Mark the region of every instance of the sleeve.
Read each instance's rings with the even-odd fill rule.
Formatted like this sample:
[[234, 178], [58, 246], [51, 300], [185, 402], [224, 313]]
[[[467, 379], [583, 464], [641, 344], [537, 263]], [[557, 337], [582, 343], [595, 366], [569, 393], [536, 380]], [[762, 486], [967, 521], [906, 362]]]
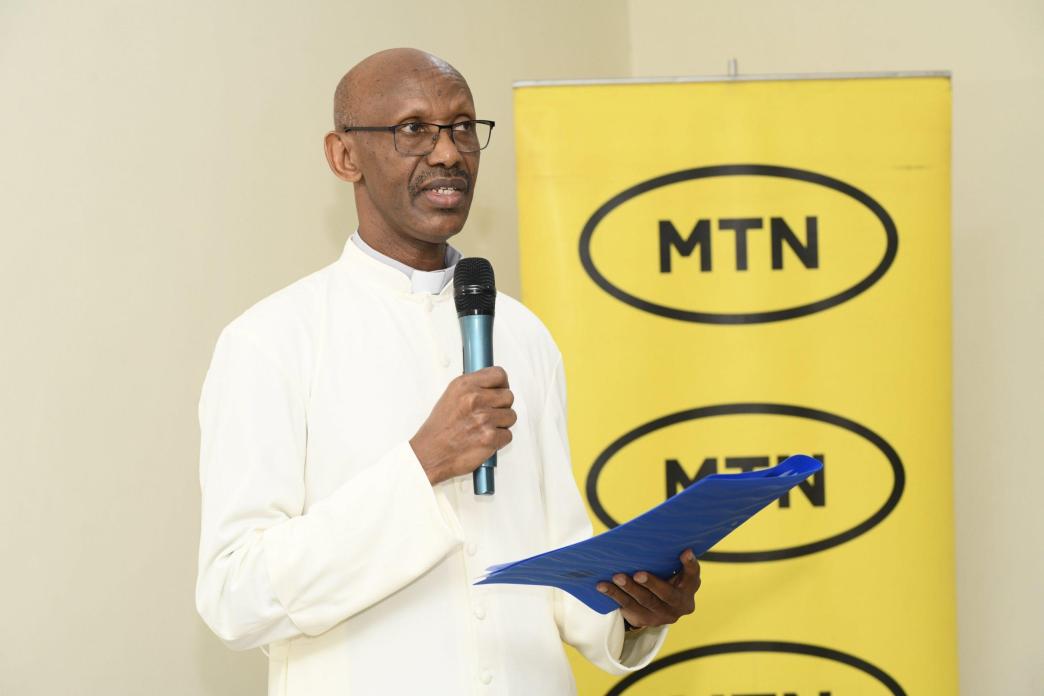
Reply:
[[[549, 532], [553, 549], [591, 537], [592, 529], [572, 473], [566, 425], [564, 370], [559, 356], [541, 417], [539, 433], [544, 471], [544, 491]], [[622, 615], [618, 610], [605, 615], [595, 612], [567, 593], [555, 588], [554, 595], [556, 621], [562, 640], [575, 648], [594, 664], [609, 673], [621, 674], [641, 669], [653, 659], [666, 639], [667, 627], [650, 628], [634, 632], [625, 632]]]
[[202, 520], [196, 596], [197, 609], [210, 628], [233, 648], [245, 649], [304, 634], [317, 635], [414, 581], [462, 542], [459, 523], [447, 500], [430, 484], [408, 442], [397, 443], [379, 459], [304, 512], [305, 494], [306, 410], [305, 391], [246, 335], [226, 329], [219, 339], [200, 399]]

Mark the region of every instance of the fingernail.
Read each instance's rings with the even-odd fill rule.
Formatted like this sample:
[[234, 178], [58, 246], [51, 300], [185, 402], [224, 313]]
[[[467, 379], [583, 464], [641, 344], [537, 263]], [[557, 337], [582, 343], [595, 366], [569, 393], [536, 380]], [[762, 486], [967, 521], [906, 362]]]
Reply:
[[634, 575], [634, 579], [638, 582], [643, 584], [647, 581], [648, 577], [646, 573], [642, 572]]
[[598, 591], [604, 594], [608, 592], [608, 588], [606, 585], [602, 584], [598, 584], [596, 587]]
[[613, 578], [614, 583], [623, 588], [626, 584], [626, 576], [618, 576]]

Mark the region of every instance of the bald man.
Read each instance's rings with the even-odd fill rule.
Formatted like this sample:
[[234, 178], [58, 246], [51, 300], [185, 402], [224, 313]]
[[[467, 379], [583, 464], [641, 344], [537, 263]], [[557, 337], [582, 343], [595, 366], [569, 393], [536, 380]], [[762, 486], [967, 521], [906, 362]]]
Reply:
[[[683, 571], [666, 581], [646, 573], [602, 579], [597, 587], [622, 605], [619, 611], [600, 616], [563, 592], [551, 588], [472, 584], [485, 568], [583, 539], [592, 533], [568, 463], [562, 358], [544, 326], [518, 302], [500, 293], [493, 339], [500, 366], [461, 376], [461, 345], [450, 282], [459, 253], [447, 243], [466, 223], [483, 150], [494, 122], [477, 119], [471, 91], [461, 74], [442, 59], [414, 49], [394, 49], [370, 56], [349, 71], [335, 90], [334, 129], [325, 136], [325, 153], [334, 176], [353, 185], [359, 223], [338, 261], [265, 299], [226, 326], [219, 338], [200, 400], [202, 515], [197, 607], [208, 625], [234, 649], [268, 646], [270, 695], [286, 696], [398, 694], [574, 694], [576, 689], [561, 643], [569, 643], [603, 669], [620, 675], [647, 665], [662, 644], [666, 625], [692, 611], [700, 567], [689, 552], [682, 556]], [[473, 496], [470, 473], [494, 452], [499, 453], [496, 496]]]

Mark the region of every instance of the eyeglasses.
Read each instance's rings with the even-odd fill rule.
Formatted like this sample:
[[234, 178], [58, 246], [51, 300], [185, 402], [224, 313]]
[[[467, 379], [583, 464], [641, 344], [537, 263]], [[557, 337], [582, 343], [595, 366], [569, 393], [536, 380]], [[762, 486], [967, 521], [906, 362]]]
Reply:
[[393, 134], [393, 143], [396, 150], [403, 155], [422, 156], [430, 154], [434, 149], [443, 129], [448, 130], [451, 140], [462, 154], [480, 151], [488, 145], [495, 122], [490, 120], [466, 120], [444, 125], [431, 123], [413, 122], [392, 126], [343, 127], [343, 132], [364, 131], [371, 131], [375, 132], [388, 131]]

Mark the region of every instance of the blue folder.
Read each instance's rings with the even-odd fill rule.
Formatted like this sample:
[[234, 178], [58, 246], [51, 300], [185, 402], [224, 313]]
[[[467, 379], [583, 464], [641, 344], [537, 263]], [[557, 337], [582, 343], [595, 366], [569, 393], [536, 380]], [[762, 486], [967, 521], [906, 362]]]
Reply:
[[596, 590], [596, 584], [622, 572], [630, 575], [643, 570], [666, 579], [680, 569], [680, 554], [690, 548], [698, 557], [756, 513], [822, 467], [821, 463], [809, 456], [796, 455], [771, 468], [736, 474], [717, 474], [706, 476], [666, 501], [628, 522], [592, 538], [522, 560], [490, 567], [478, 584], [513, 584], [553, 586], [568, 592], [595, 611], [604, 614], [619, 607], [614, 601]]

